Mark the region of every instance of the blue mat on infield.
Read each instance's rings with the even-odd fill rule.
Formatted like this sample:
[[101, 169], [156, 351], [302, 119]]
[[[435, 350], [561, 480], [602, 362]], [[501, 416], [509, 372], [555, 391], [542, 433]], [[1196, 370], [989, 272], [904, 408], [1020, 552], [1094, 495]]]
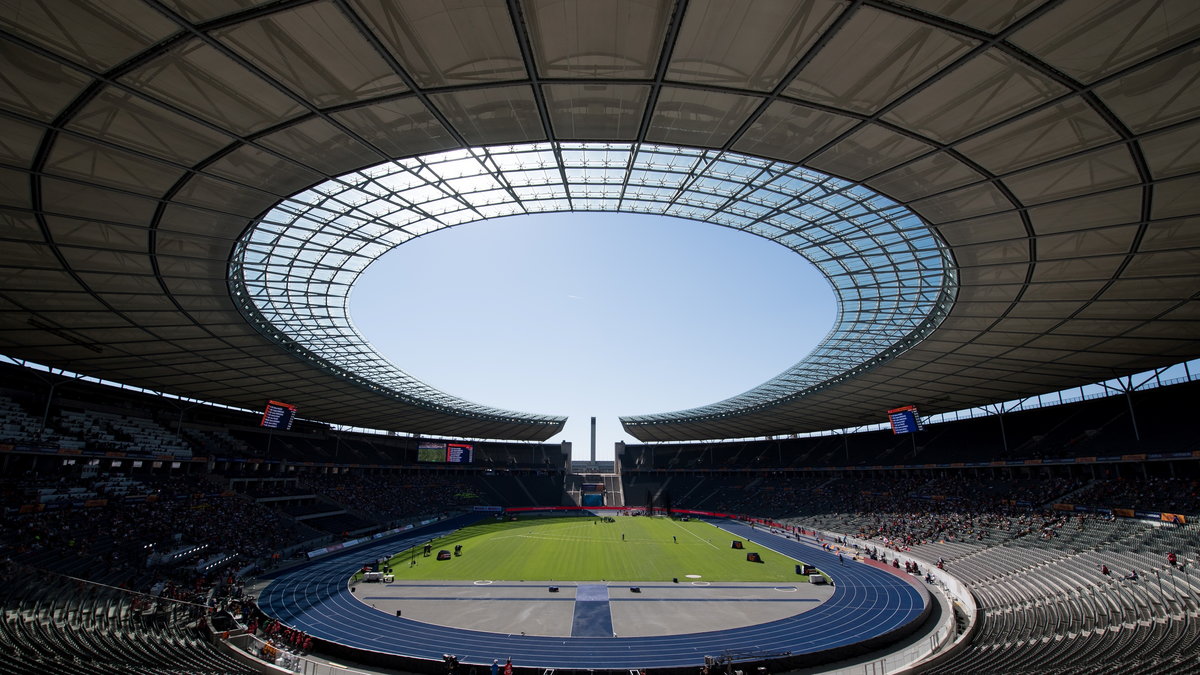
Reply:
[[610, 610], [608, 589], [606, 585], [586, 584], [577, 585], [571, 637], [613, 637], [613, 629]]

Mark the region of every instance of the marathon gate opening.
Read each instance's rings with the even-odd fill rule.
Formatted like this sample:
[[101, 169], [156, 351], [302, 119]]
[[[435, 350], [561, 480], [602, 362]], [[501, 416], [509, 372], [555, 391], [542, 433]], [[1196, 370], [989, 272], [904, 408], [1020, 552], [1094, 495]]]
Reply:
[[586, 482], [581, 484], [581, 505], [586, 507], [591, 506], [605, 506], [605, 501], [606, 487], [604, 482]]

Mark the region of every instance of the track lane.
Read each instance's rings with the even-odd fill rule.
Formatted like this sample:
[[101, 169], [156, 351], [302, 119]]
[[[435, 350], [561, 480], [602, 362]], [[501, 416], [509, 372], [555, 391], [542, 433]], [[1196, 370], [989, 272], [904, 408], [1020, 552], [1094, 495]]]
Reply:
[[573, 638], [516, 635], [468, 630], [417, 622], [372, 609], [350, 592], [346, 579], [365, 562], [452, 532], [482, 518], [474, 515], [461, 517], [322, 559], [280, 575], [260, 594], [259, 605], [265, 612], [318, 638], [366, 650], [439, 661], [444, 653], [454, 653], [463, 664], [491, 664], [491, 659], [512, 657], [519, 666], [549, 668], [647, 668], [699, 666], [705, 655], [717, 655], [725, 651], [806, 654], [853, 644], [890, 632], [921, 616], [928, 599], [906, 582], [885, 571], [853, 562], [839, 567], [836, 556], [813, 545], [788, 539], [735, 521], [709, 521], [733, 535], [767, 549], [818, 566], [835, 580], [834, 596], [820, 606], [798, 615], [753, 626], [699, 633], [649, 637]]

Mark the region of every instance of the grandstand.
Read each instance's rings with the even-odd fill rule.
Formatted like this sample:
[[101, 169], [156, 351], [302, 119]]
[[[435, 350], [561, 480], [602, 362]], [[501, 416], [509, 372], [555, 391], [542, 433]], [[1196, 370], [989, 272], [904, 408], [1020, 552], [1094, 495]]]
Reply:
[[[563, 644], [564, 671], [804, 669], [875, 673], [1196, 672], [1200, 656], [1200, 448], [1191, 418], [1200, 390], [1198, 183], [1200, 8], [1185, 0], [1010, 0], [970, 3], [923, 0], [474, 0], [251, 0], [231, 3], [140, 0], [17, 3], [0, 10], [6, 84], [0, 97], [0, 438], [3, 577], [0, 673], [162, 673], [329, 672], [321, 656], [365, 658], [362, 637], [295, 627], [341, 605], [356, 555], [515, 509], [603, 509], [711, 519], [746, 541], [821, 559], [837, 589], [830, 613], [865, 579], [887, 578], [925, 599], [925, 606], [890, 607], [872, 595], [872, 611], [911, 618], [863, 642], [772, 643], [769, 624], [744, 628], [749, 646], [707, 655], [664, 639], [644, 652], [634, 636], [590, 637], [646, 658], [635, 665], [573, 640]], [[840, 306], [836, 324], [817, 348], [762, 385], [694, 409], [628, 415], [612, 466], [573, 464], [560, 416], [483, 406], [425, 384], [376, 352], [347, 317], [347, 298], [362, 270], [390, 249], [446, 227], [510, 214], [605, 210], [675, 216], [764, 237], [802, 256], [827, 278]], [[279, 575], [302, 585], [309, 569], [323, 573], [320, 590], [262, 613], [252, 596]], [[524, 672], [555, 668], [553, 645], [522, 651], [522, 635], [456, 635], [547, 661], [516, 664]], [[445, 673], [459, 667], [399, 642], [388, 668]], [[262, 427], [264, 404], [282, 398], [302, 411], [288, 428]], [[875, 428], [889, 411], [904, 420], [909, 405], [913, 434]]]

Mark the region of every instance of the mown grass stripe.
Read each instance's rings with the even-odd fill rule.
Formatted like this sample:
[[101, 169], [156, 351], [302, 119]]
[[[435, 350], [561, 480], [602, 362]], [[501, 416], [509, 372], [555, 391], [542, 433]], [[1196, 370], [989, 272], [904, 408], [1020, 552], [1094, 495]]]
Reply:
[[[397, 585], [426, 580], [472, 580], [570, 582], [668, 582], [677, 578], [684, 584], [696, 581], [685, 576], [698, 573], [701, 582], [807, 582], [806, 578], [794, 573], [795, 560], [747, 542], [744, 550], [731, 549], [730, 534], [702, 521], [687, 522], [645, 517], [618, 517], [612, 524], [591, 517], [524, 516], [518, 521], [498, 520], [478, 523], [431, 542], [433, 556], [423, 557], [421, 550], [400, 552], [390, 560]], [[439, 562], [434, 557], [439, 550], [451, 550], [462, 544], [463, 555]], [[746, 552], [759, 551], [763, 563], [746, 562]]]

